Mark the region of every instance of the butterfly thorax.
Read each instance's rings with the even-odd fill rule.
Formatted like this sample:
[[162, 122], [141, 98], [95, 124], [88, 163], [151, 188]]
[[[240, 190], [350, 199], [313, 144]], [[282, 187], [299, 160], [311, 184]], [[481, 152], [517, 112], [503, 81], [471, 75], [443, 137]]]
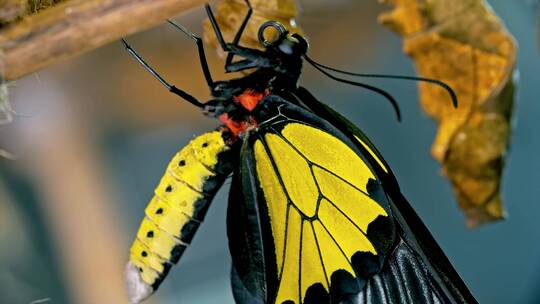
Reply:
[[[221, 82], [215, 87], [219, 88], [213, 94], [215, 98], [205, 104], [204, 114], [216, 118], [232, 133], [234, 138], [238, 138], [250, 130], [256, 129], [261, 121], [260, 114], [261, 106], [270, 95], [280, 95], [284, 92], [292, 91], [297, 85], [296, 83], [297, 79], [284, 79], [282, 75], [278, 75], [273, 71], [259, 69], [241, 78]], [[293, 77], [290, 74], [287, 78]]]
[[[244, 48], [236, 50], [234, 45], [229, 46], [240, 56], [245, 58], [238, 63], [245, 62], [247, 66], [252, 67], [252, 71], [242, 77], [216, 82], [211, 85], [211, 92], [213, 99], [204, 104], [204, 113], [209, 116], [217, 118], [227, 127], [236, 138], [240, 137], [246, 132], [256, 128], [259, 122], [256, 116], [257, 109], [269, 94], [281, 95], [298, 90], [298, 81], [302, 68], [302, 57], [307, 49], [307, 42], [299, 36], [294, 35], [289, 38], [285, 32], [283, 36], [272, 44], [266, 45], [264, 51]], [[244, 70], [245, 66], [237, 71], [233, 63], [226, 72], [235, 72]]]
[[247, 88], [239, 94], [232, 96], [230, 100], [228, 100], [229, 104], [222, 106], [221, 111], [213, 112], [212, 116], [216, 117], [230, 132], [234, 138], [242, 137], [245, 133], [258, 127], [259, 121], [255, 110], [263, 100], [267, 96], [270, 94], [270, 90], [266, 89], [263, 91], [251, 88]]

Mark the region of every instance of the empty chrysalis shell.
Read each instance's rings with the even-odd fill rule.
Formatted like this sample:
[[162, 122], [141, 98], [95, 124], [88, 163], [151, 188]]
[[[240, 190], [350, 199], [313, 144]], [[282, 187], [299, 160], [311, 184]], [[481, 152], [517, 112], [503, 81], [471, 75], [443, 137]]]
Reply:
[[[252, 48], [261, 48], [258, 38], [258, 31], [261, 25], [265, 22], [271, 20], [277, 21], [284, 25], [291, 33], [303, 33], [296, 23], [297, 7], [295, 0], [250, 0], [253, 10], [252, 15], [245, 29], [240, 41], [240, 45]], [[248, 7], [245, 1], [241, 0], [221, 0], [216, 3], [213, 8], [218, 23], [226, 42], [232, 42], [248, 11]], [[218, 49], [219, 54], [224, 55], [223, 51], [216, 47], [218, 46], [214, 32], [208, 19], [205, 19], [203, 26], [204, 30], [203, 37], [206, 43]], [[275, 34], [269, 31], [268, 35]], [[271, 40], [271, 36], [267, 39]]]

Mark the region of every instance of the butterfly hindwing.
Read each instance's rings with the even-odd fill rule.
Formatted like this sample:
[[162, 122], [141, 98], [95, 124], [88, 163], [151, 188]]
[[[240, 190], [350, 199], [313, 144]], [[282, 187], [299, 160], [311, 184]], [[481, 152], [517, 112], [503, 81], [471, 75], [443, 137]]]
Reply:
[[272, 237], [266, 230], [261, 228], [268, 222], [261, 219], [265, 216], [259, 210], [262, 205], [259, 201], [260, 194], [257, 188], [253, 156], [250, 146], [246, 140], [241, 149], [238, 165], [233, 174], [229, 197], [229, 201], [227, 213], [227, 231], [231, 255], [233, 264], [232, 271], [233, 293], [237, 303], [265, 303], [268, 285], [272, 286], [271, 281], [267, 280], [267, 260], [272, 252], [267, 252], [263, 243]]

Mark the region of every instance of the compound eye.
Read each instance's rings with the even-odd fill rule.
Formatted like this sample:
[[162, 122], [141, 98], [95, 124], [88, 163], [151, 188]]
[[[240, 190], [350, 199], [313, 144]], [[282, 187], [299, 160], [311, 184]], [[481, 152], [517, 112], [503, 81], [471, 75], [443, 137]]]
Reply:
[[280, 23], [276, 21], [268, 21], [263, 23], [259, 29], [258, 34], [258, 38], [261, 45], [265, 47], [268, 47], [276, 43], [285, 39], [288, 33], [287, 29]]

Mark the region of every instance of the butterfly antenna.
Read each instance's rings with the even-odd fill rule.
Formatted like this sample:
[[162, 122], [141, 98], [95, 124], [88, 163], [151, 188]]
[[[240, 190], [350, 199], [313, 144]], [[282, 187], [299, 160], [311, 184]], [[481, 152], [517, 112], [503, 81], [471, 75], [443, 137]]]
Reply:
[[[456, 109], [458, 105], [457, 97], [453, 89], [447, 84], [441, 81], [434, 79], [421, 77], [409, 76], [397, 75], [375, 74], [369, 74], [355, 73], [334, 68], [317, 62], [310, 58], [309, 59], [312, 64], [316, 65], [321, 68], [342, 74], [360, 77], [373, 78], [377, 78], [400, 79], [418, 81], [435, 84], [445, 89], [449, 94], [452, 100], [452, 104]], [[306, 61], [308, 58], [306, 55]]]
[[385, 97], [391, 104], [396, 112], [397, 120], [401, 122], [401, 112], [398, 104], [396, 100], [387, 92], [379, 88], [366, 84], [352, 81], [334, 76], [326, 71], [320, 66], [305, 54], [304, 57], [308, 63], [310, 63], [314, 68], [318, 70], [323, 74], [330, 78], [339, 82], [345, 83], [356, 86], [364, 88], [375, 92]]

